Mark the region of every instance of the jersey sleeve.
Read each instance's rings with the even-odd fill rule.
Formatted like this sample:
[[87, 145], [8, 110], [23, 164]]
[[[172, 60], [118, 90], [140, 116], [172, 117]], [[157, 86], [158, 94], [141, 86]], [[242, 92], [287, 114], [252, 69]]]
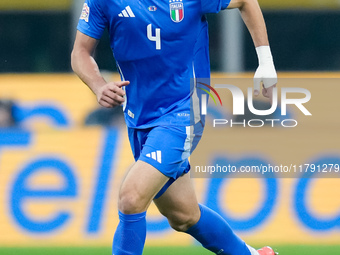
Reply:
[[211, 13], [217, 13], [222, 10], [227, 8], [230, 3], [231, 0], [201, 0], [201, 2], [202, 14]]
[[107, 21], [100, 5], [100, 4], [99, 0], [86, 0], [86, 2], [84, 3], [82, 11], [77, 28], [79, 31], [91, 37], [96, 39], [100, 39], [107, 25]]

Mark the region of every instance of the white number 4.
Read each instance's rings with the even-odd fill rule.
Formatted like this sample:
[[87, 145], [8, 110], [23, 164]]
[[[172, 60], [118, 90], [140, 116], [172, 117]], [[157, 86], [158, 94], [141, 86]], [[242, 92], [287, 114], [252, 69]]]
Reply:
[[161, 43], [160, 28], [156, 28], [155, 31], [155, 36], [153, 36], [152, 31], [152, 26], [150, 23], [147, 27], [147, 38], [151, 41], [155, 41], [156, 43], [156, 50], [160, 50], [161, 48]]

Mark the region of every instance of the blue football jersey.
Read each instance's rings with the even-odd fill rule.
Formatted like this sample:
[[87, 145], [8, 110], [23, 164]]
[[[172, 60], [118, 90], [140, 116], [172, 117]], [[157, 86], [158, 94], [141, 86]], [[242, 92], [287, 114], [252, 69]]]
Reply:
[[82, 12], [78, 26], [79, 31], [96, 39], [100, 39], [105, 28], [109, 30], [111, 47], [122, 79], [130, 81], [129, 85], [125, 87], [126, 93], [126, 99], [124, 105], [124, 110], [127, 126], [133, 128], [146, 128], [159, 125], [190, 125], [190, 79], [196, 77], [194, 65], [199, 65], [201, 70], [209, 70], [209, 58], [206, 62], [206, 57], [198, 55], [195, 61], [195, 55], [202, 47], [206, 47], [208, 38], [204, 33], [206, 23], [202, 18], [205, 13], [215, 13], [227, 7], [231, 0], [168, 0], [164, 1], [148, 0], [86, 0]]

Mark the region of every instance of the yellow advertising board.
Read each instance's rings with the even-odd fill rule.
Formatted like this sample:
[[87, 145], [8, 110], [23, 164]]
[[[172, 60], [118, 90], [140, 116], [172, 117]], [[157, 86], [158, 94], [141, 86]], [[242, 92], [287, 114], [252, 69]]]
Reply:
[[[9, 98], [16, 102], [20, 127], [0, 130], [0, 246], [95, 246], [110, 245], [118, 221], [116, 204], [119, 185], [124, 173], [133, 162], [125, 127], [111, 129], [84, 126], [84, 120], [88, 114], [97, 108], [94, 96], [74, 75], [0, 75], [0, 98]], [[200, 202], [210, 206], [221, 213], [247, 242], [261, 244], [340, 244], [340, 178], [283, 178], [192, 178]], [[213, 154], [201, 154], [205, 165], [209, 163], [214, 155], [219, 155], [234, 164], [249, 159], [264, 160], [268, 164], [320, 164], [324, 163], [336, 165], [340, 163], [339, 127], [340, 123], [337, 117], [332, 118], [320, 110], [337, 108], [340, 88], [332, 85], [333, 91], [323, 89], [316, 84], [305, 87], [312, 93], [312, 99], [306, 105], [313, 115], [300, 123], [296, 129], [271, 128], [267, 126], [263, 129], [219, 128], [212, 137], [209, 128], [196, 152], [201, 153], [200, 149], [213, 150]], [[188, 245], [195, 242], [189, 235], [174, 232], [152, 204], [147, 216], [148, 224], [147, 245]], [[304, 117], [297, 110], [292, 113], [300, 122]], [[232, 107], [225, 94], [222, 98], [226, 108]], [[228, 137], [228, 145], [218, 136], [221, 132]], [[269, 146], [258, 146], [263, 140]], [[208, 105], [212, 109], [223, 109]], [[219, 146], [213, 146], [219, 141]], [[281, 86], [290, 86], [285, 83]]]
[[323, 1], [311, 0], [288, 0], [284, 1], [272, 0], [258, 0], [259, 3], [262, 8], [277, 9], [313, 9], [317, 10], [321, 9], [339, 9], [340, 5], [339, 1], [335, 0], [327, 0]]
[[48, 0], [31, 0], [27, 1], [17, 0], [4, 0], [0, 1], [0, 10], [5, 10], [9, 11], [18, 10], [37, 11], [44, 10], [44, 11], [49, 10], [55, 11], [56, 10], [67, 10], [71, 7], [72, 1], [70, 0], [60, 0], [56, 1]]

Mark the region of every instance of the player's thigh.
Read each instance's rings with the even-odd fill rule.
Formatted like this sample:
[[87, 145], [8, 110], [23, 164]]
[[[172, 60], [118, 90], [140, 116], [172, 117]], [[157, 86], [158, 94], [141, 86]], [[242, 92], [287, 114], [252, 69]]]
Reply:
[[138, 160], [130, 169], [123, 180], [120, 188], [119, 195], [119, 200], [118, 207], [120, 211], [127, 214], [138, 213], [145, 211], [148, 207], [155, 196], [168, 180], [170, 178], [163, 174], [153, 166], [145, 162]]
[[168, 218], [170, 225], [174, 228], [179, 231], [185, 231], [191, 226], [197, 223], [200, 217], [200, 211], [197, 199], [194, 188], [189, 175], [186, 174], [176, 180], [165, 192], [162, 196], [154, 200], [154, 202], [158, 208], [161, 213]]

